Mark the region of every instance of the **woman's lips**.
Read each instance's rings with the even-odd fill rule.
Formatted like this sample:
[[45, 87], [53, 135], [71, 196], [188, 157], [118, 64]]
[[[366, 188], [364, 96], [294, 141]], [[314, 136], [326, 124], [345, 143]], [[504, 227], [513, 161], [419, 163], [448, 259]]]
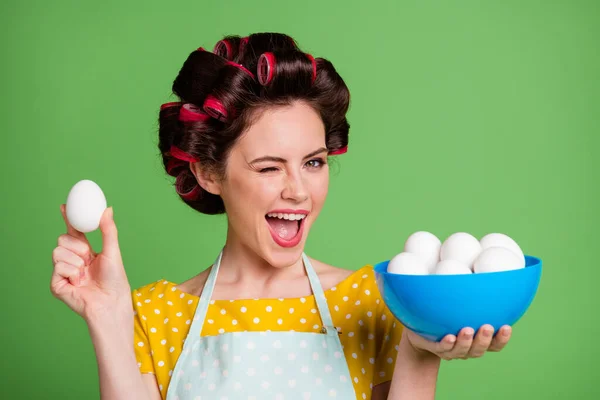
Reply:
[[[282, 238], [279, 234], [268, 221], [269, 217], [265, 216], [265, 221], [267, 225], [273, 239], [275, 243], [282, 247], [287, 248], [295, 247], [299, 244], [303, 237], [303, 233], [306, 217], [300, 220], [294, 221], [299, 223], [298, 229], [296, 233], [292, 238], [288, 239]], [[295, 212], [296, 214], [300, 214], [299, 212]]]

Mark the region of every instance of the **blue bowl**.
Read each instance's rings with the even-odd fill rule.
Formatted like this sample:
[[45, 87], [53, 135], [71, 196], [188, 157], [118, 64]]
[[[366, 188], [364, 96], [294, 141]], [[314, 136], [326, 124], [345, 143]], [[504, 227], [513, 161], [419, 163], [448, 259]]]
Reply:
[[540, 281], [542, 269], [542, 260], [532, 256], [525, 256], [526, 267], [518, 270], [464, 275], [406, 275], [387, 273], [387, 267], [389, 260], [375, 265], [374, 270], [378, 287], [384, 301], [391, 312], [403, 325], [430, 341], [439, 341], [448, 334], [457, 335], [462, 328], [470, 327], [477, 331], [484, 323], [494, 326], [494, 334], [504, 325], [512, 326], [523, 316], [535, 297]]

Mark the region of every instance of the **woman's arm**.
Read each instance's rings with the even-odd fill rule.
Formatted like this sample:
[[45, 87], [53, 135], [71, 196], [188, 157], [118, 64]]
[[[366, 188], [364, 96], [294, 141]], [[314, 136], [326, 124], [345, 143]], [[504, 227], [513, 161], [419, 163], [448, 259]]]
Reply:
[[98, 366], [101, 400], [160, 400], [161, 396], [154, 375], [148, 375], [143, 377], [138, 368], [133, 346], [133, 315], [128, 314], [120, 316], [114, 315], [97, 316], [88, 320], [88, 326], [96, 354]]
[[388, 381], [375, 386], [373, 388], [371, 400], [386, 400], [388, 397], [390, 389], [391, 383], [392, 382]]
[[374, 387], [372, 396], [372, 400], [433, 400], [435, 396], [436, 385], [441, 359], [436, 355], [428, 352], [416, 350], [404, 336], [400, 342], [399, 349], [391, 382], [387, 382]]

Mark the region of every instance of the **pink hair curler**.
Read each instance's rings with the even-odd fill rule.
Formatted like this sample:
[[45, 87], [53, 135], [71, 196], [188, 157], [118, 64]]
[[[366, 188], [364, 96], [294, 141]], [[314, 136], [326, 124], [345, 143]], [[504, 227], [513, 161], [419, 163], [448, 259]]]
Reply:
[[197, 200], [201, 194], [201, 188], [197, 183], [191, 190], [185, 191], [183, 189], [183, 180], [186, 176], [181, 172], [178, 176], [177, 174], [175, 185], [176, 191], [179, 195], [181, 197], [186, 200], [191, 201]]
[[228, 40], [224, 39], [216, 43], [216, 44], [213, 50], [213, 53], [226, 59], [229, 60], [232, 58], [232, 46], [231, 44]]
[[312, 83], [314, 84], [317, 74], [317, 69], [316, 62], [314, 58], [311, 54], [306, 54], [307, 58], [308, 57], [312, 64]]
[[204, 111], [209, 115], [214, 118], [220, 121], [226, 121], [228, 116], [227, 111], [221, 102], [212, 95], [208, 95], [205, 100], [203, 106]]
[[199, 108], [194, 105], [189, 103], [185, 103], [180, 109], [179, 120], [183, 122], [195, 122], [200, 121], [204, 122], [209, 120], [210, 116], [206, 114]]
[[241, 37], [238, 53], [242, 55], [246, 47], [249, 40], [249, 37], [244, 37], [242, 39]]
[[160, 110], [163, 110], [167, 108], [178, 106], [183, 103], [179, 102], [167, 102], [169, 103], [165, 103], [160, 106]]
[[329, 155], [338, 155], [346, 153], [348, 149], [348, 147], [347, 145], [337, 150], [329, 152]]
[[257, 70], [258, 80], [261, 85], [264, 86], [268, 85], [272, 80], [274, 75], [276, 63], [274, 54], [270, 52], [264, 52], [259, 58], [257, 65]]
[[254, 79], [255, 79], [255, 77], [253, 73], [243, 66], [234, 62], [230, 61], [229, 60], [226, 64], [231, 65], [240, 69], [247, 73], [248, 75]]
[[173, 144], [170, 148], [170, 152], [173, 157], [180, 160], [190, 162], [197, 162], [201, 161], [197, 158], [185, 152], [174, 145]]
[[180, 160], [176, 158], [171, 158], [167, 163], [166, 170], [167, 174], [171, 176], [175, 177], [179, 174], [174, 172], [177, 169], [181, 167], [185, 167], [189, 164], [187, 162]]

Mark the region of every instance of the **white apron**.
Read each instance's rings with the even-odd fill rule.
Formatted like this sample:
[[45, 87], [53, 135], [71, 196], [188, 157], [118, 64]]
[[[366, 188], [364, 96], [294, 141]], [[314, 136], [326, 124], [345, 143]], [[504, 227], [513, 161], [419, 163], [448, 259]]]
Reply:
[[349, 371], [337, 330], [333, 325], [331, 316], [322, 287], [308, 257], [302, 254], [305, 267], [323, 325], [320, 333], [289, 332], [234, 332], [211, 336], [200, 336], [217, 277], [222, 256], [221, 252], [208, 276], [181, 354], [175, 366], [167, 392], [167, 400], [235, 400], [240, 399], [315, 400], [336, 398], [346, 400], [356, 399]]

